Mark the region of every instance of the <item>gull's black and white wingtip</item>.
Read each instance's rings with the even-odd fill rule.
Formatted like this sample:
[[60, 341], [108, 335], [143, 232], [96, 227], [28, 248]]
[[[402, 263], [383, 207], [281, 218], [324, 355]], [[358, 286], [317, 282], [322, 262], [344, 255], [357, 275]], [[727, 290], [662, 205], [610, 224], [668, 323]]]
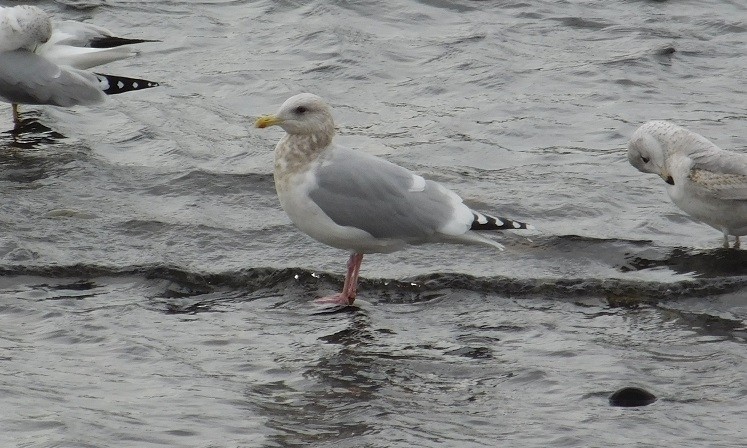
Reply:
[[474, 219], [470, 230], [477, 231], [511, 230], [524, 229], [532, 229], [533, 227], [529, 224], [512, 220], [502, 217], [496, 217], [484, 214], [474, 211], [472, 211]]
[[142, 79], [132, 78], [96, 73], [96, 75], [99, 80], [102, 89], [107, 95], [111, 95], [123, 93], [136, 90], [140, 90], [159, 86], [159, 83]]

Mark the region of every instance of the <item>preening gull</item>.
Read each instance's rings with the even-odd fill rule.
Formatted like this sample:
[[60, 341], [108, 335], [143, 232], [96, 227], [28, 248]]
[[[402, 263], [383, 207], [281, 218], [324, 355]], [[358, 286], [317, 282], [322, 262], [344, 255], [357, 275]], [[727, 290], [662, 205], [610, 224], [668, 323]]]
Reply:
[[638, 128], [629, 142], [628, 157], [630, 163], [640, 171], [659, 175], [666, 182], [668, 195], [676, 205], [691, 216], [721, 231], [724, 237], [724, 247], [729, 247], [729, 235], [737, 236], [733, 247], [738, 248], [740, 244], [739, 236], [747, 234], [747, 154], [723, 150], [702, 136], [672, 123], [661, 121], [650, 121]]
[[13, 103], [13, 116], [15, 123], [19, 121], [17, 104], [46, 104], [66, 107], [76, 105], [88, 105], [102, 102], [105, 96], [158, 86], [154, 81], [88, 72], [86, 69], [117, 60], [135, 56], [135, 52], [125, 45], [143, 42], [148, 40], [119, 38], [107, 30], [95, 25], [71, 21], [53, 22], [49, 15], [36, 6], [21, 5], [12, 7], [0, 8], [0, 100]]
[[486, 230], [527, 229], [527, 224], [474, 211], [465, 205], [458, 195], [438, 183], [425, 179], [409, 170], [372, 155], [333, 144], [334, 126], [331, 110], [320, 97], [305, 92], [287, 99], [276, 114], [262, 116], [255, 122], [258, 129], [276, 125], [287, 131], [275, 147], [274, 181], [281, 205], [292, 221], [300, 230], [324, 244], [351, 252], [344, 286], [341, 293], [319, 299], [318, 303], [341, 305], [352, 304], [356, 296], [359, 271], [364, 253], [390, 253], [414, 244], [441, 243], [480, 244], [502, 249], [502, 245], [476, 232]]

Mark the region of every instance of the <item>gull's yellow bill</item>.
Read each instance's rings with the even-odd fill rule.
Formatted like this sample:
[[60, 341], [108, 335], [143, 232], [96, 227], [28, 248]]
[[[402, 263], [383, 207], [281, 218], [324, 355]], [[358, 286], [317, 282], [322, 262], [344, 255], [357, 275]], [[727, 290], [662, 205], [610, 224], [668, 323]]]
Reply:
[[275, 115], [264, 115], [257, 119], [255, 123], [255, 127], [260, 128], [264, 128], [275, 125], [279, 124], [281, 120]]

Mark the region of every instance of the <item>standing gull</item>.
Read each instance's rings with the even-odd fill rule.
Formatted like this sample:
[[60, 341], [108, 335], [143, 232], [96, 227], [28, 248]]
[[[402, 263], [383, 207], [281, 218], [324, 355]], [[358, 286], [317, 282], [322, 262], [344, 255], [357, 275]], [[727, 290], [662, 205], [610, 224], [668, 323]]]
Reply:
[[12, 103], [14, 122], [19, 123], [18, 104], [44, 104], [60, 106], [88, 105], [102, 102], [107, 95], [154, 87], [159, 84], [147, 80], [92, 73], [84, 70], [117, 60], [134, 56], [135, 52], [125, 45], [148, 41], [139, 39], [129, 39], [114, 37], [110, 31], [94, 25], [70, 21], [55, 22], [40, 8], [28, 5], [20, 5], [14, 7], [0, 8], [0, 100]]
[[258, 128], [277, 125], [287, 131], [275, 148], [274, 180], [281, 206], [300, 230], [324, 244], [351, 252], [342, 293], [318, 299], [318, 303], [341, 305], [352, 304], [356, 296], [359, 271], [364, 253], [390, 253], [415, 244], [438, 243], [480, 244], [502, 249], [502, 245], [477, 233], [484, 230], [527, 229], [526, 224], [473, 211], [465, 205], [460, 197], [440, 184], [426, 179], [402, 167], [368, 154], [341, 147], [333, 143], [334, 124], [330, 108], [320, 97], [306, 92], [287, 99], [275, 115], [266, 115], [255, 121]]
[[740, 244], [739, 236], [747, 234], [747, 155], [721, 149], [702, 136], [671, 123], [662, 121], [650, 121], [638, 128], [629, 142], [628, 157], [631, 164], [642, 172], [658, 174], [667, 184], [667, 192], [674, 203], [692, 217], [722, 231], [724, 238], [724, 247], [729, 248], [729, 235], [737, 236], [733, 247], [738, 248]]

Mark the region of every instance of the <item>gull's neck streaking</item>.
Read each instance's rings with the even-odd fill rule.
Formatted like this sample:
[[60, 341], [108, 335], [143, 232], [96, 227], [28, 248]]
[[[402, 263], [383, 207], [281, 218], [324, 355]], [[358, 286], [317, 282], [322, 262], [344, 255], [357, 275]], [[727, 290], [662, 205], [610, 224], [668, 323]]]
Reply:
[[331, 119], [323, 122], [317, 122], [312, 132], [294, 133], [287, 133], [277, 144], [275, 150], [275, 175], [276, 181], [290, 175], [304, 171], [315, 160], [330, 146], [334, 135], [334, 124]]

